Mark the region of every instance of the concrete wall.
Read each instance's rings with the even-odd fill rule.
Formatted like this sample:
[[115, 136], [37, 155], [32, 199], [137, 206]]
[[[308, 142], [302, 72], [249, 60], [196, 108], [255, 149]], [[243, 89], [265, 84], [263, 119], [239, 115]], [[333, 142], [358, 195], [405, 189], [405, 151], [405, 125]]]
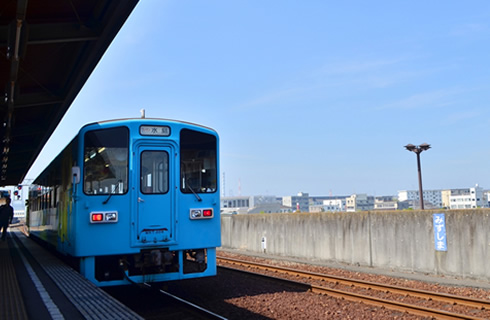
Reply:
[[[238, 249], [253, 252], [263, 252], [262, 238], [266, 239], [266, 252], [275, 255], [348, 264], [415, 272], [459, 276], [477, 279], [490, 279], [490, 209], [476, 209], [472, 210], [444, 210], [369, 212], [266, 214], [222, 215], [222, 244], [223, 248]], [[447, 238], [447, 251], [435, 251], [432, 213], [445, 213]]]

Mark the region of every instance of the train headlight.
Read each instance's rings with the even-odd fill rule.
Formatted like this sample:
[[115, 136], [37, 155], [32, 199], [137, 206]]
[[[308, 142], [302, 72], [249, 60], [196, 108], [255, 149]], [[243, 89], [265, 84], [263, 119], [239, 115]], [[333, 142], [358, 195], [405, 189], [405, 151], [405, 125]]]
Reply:
[[206, 219], [213, 218], [214, 214], [213, 213], [213, 209], [209, 208], [205, 208], [207, 209], [190, 209], [190, 219], [194, 220], [197, 219]]
[[115, 212], [110, 212], [106, 213], [105, 217], [107, 222], [113, 221], [117, 221], [117, 213]]

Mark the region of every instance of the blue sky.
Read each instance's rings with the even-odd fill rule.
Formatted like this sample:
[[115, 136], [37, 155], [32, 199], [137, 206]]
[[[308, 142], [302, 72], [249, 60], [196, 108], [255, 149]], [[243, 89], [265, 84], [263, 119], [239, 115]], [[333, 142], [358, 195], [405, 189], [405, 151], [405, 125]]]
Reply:
[[225, 195], [291, 195], [301, 191], [316, 195], [348, 195], [354, 193], [367, 193], [373, 195], [396, 195], [398, 190], [414, 190], [418, 188], [416, 156], [402, 148], [407, 144], [429, 143], [433, 148], [421, 154], [424, 189], [465, 188], [477, 184], [490, 190], [489, 148], [490, 108], [490, 1], [297, 1], [141, 0], [85, 85], [27, 177], [34, 178], [86, 123], [115, 118], [139, 117], [139, 110], [145, 108], [147, 117], [159, 117], [196, 122], [216, 129], [220, 135], [221, 161], [221, 180], [225, 172]]

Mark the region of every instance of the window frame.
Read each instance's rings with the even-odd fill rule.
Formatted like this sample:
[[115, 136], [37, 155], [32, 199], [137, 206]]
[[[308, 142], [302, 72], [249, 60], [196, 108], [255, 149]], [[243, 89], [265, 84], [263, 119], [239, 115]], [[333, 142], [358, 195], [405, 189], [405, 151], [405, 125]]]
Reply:
[[[169, 183], [170, 175], [170, 155], [168, 151], [162, 150], [143, 150], [140, 154], [140, 183], [139, 187], [142, 194], [147, 195], [159, 195], [168, 194], [170, 190], [170, 181]], [[164, 192], [146, 192], [145, 189], [149, 186], [143, 186], [144, 181], [148, 181], [144, 179], [144, 172], [143, 167], [144, 163], [143, 160], [143, 156], [147, 153], [164, 153], [166, 156], [166, 179], [163, 180], [166, 182], [165, 188], [166, 188]], [[159, 174], [158, 169], [156, 174]], [[158, 166], [161, 164], [159, 163], [156, 165]], [[152, 174], [156, 172], [152, 172]]]
[[[180, 131], [180, 144], [179, 148], [180, 156], [180, 174], [180, 182], [179, 183], [181, 192], [185, 194], [212, 194], [217, 192], [219, 187], [218, 174], [218, 139], [216, 135], [192, 129], [185, 128]], [[194, 175], [199, 171], [184, 171], [186, 166], [186, 162], [191, 162], [189, 158], [185, 158], [187, 152], [191, 151], [199, 154], [198, 150], [202, 151], [215, 152], [211, 157], [203, 157], [198, 159], [203, 159], [203, 165], [204, 163], [204, 159], [210, 161], [211, 166], [207, 168], [202, 168], [201, 171], [204, 175], [206, 173], [205, 169], [214, 170], [213, 176], [207, 179], [215, 182], [215, 183], [208, 188], [205, 187], [202, 182], [202, 174], [199, 178], [200, 184], [198, 188], [191, 187], [191, 185], [188, 181], [190, 177], [186, 177], [186, 174], [190, 174]], [[199, 144], [200, 148], [191, 149], [191, 148], [183, 149], [188, 146], [189, 142], [184, 140], [183, 136], [190, 133], [195, 134], [195, 137], [201, 135], [202, 138], [212, 139], [212, 141], [205, 141], [201, 144]], [[206, 144], [212, 144], [212, 148], [208, 148], [202, 147]], [[189, 141], [195, 141], [195, 139], [189, 139]]]
[[[130, 169], [129, 171], [130, 153], [130, 129], [126, 126], [117, 126], [92, 130], [86, 131], [83, 136], [82, 153], [83, 172], [82, 181], [82, 185], [83, 193], [88, 196], [92, 196], [123, 195], [127, 194], [129, 191]], [[125, 166], [123, 165], [125, 172], [123, 175], [126, 180], [119, 182], [115, 186], [116, 193], [112, 190], [108, 190], [108, 192], [89, 192], [87, 188], [87, 183], [92, 183], [97, 180], [88, 180], [87, 169], [91, 167], [86, 162], [87, 142], [88, 140], [87, 135], [106, 131], [111, 130], [117, 130], [121, 130], [121, 134], [124, 130], [125, 139], [118, 138], [118, 143], [121, 143], [122, 140], [126, 140], [122, 143], [125, 145], [121, 147], [126, 149], [125, 159], [120, 161], [125, 161]], [[122, 192], [118, 189], [121, 182], [123, 186]], [[108, 148], [107, 146], [103, 146], [104, 148]], [[119, 137], [121, 136], [119, 133]]]

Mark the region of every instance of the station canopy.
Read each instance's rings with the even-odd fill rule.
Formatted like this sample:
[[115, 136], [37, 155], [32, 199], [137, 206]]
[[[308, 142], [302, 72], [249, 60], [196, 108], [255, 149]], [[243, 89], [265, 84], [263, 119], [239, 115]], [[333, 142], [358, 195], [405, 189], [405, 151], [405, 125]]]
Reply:
[[112, 41], [136, 5], [139, 0], [1, 0], [0, 5], [0, 92], [4, 92], [0, 104], [0, 185], [16, 185], [22, 182], [29, 169]]

